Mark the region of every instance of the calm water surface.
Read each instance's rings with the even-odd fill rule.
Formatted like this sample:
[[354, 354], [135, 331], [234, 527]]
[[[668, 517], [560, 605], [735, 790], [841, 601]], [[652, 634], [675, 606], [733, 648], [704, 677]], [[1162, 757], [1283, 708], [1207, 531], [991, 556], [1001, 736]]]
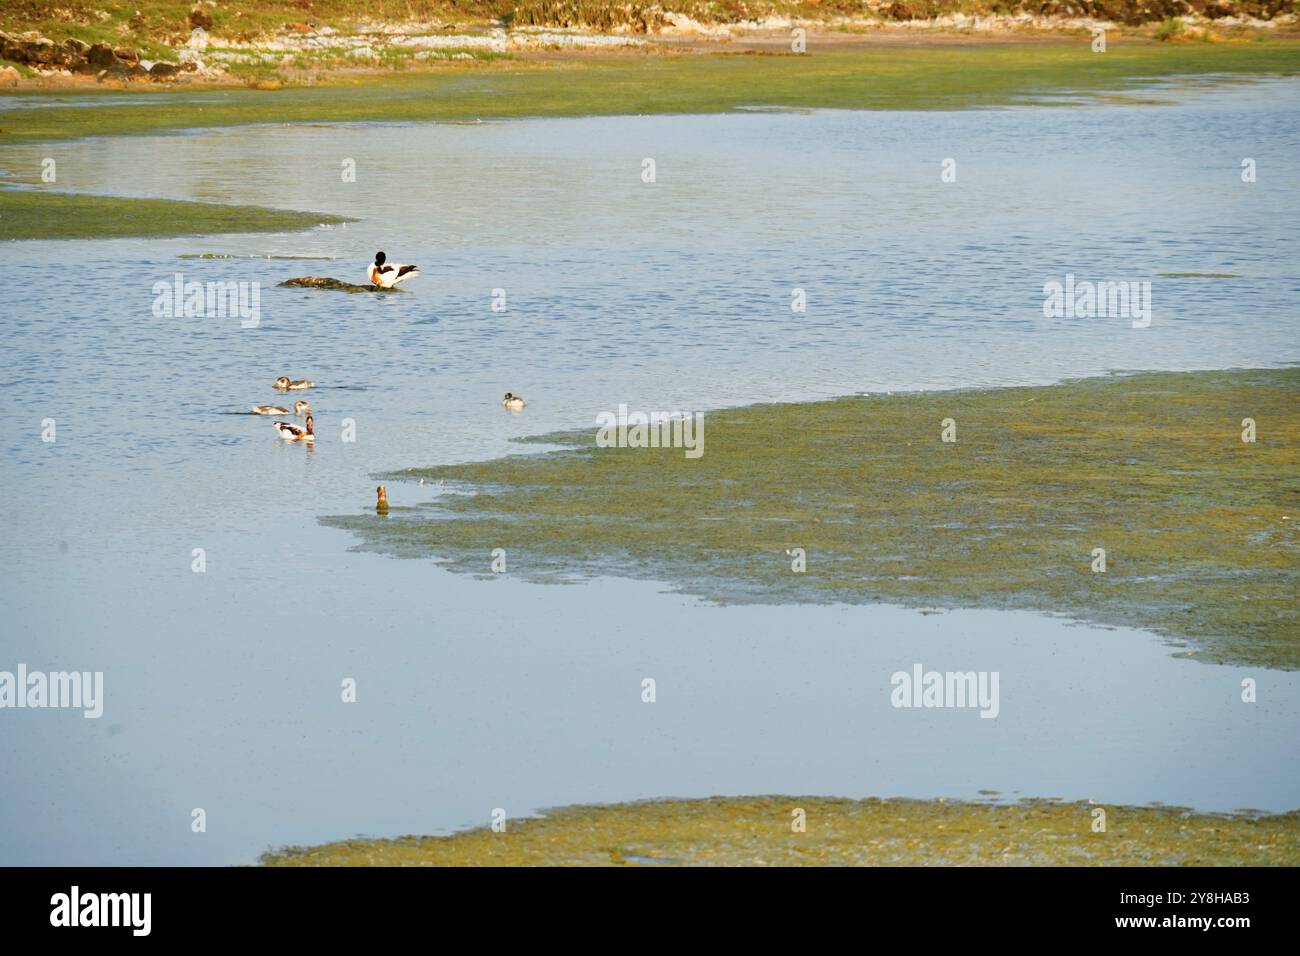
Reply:
[[[264, 126], [5, 149], [0, 172], [16, 183], [38, 183], [41, 159], [56, 159], [59, 189], [260, 204], [354, 215], [363, 221], [301, 234], [5, 244], [0, 272], [3, 522], [0, 544], [0, 668], [104, 670], [107, 704], [99, 721], [64, 711], [6, 711], [0, 724], [0, 863], [234, 863], [280, 844], [451, 829], [565, 803], [736, 793], [1046, 797], [1273, 811], [1300, 807], [1300, 683], [1295, 674], [1195, 664], [1143, 631], [1097, 629], [1030, 613], [970, 611], [933, 615], [887, 607], [711, 607], [643, 582], [610, 580], [556, 587], [450, 576], [434, 564], [351, 552], [352, 538], [315, 520], [368, 507], [378, 471], [518, 453], [511, 437], [588, 424], [605, 408], [695, 409], [871, 391], [1041, 383], [1119, 370], [1273, 366], [1296, 362], [1300, 196], [1292, 169], [1300, 147], [1300, 80], [1168, 92], [1166, 105], [1011, 109], [948, 113], [824, 113], [519, 121], [497, 124]], [[890, 708], [889, 674], [918, 662], [940, 670], [1000, 670], [1001, 715]], [[1123, 319], [1044, 319], [1042, 284], [1065, 277], [1153, 282], [1154, 324], [1139, 330]], [[180, 272], [189, 280], [261, 282], [261, 323], [154, 316], [152, 286]], [[277, 441], [267, 420], [243, 414], [251, 403], [285, 403], [269, 386], [278, 374], [311, 378], [319, 441], [313, 452]], [[282, 279], [311, 272], [360, 282], [376, 248], [423, 269], [407, 295], [352, 295], [276, 288]], [[510, 416], [497, 405], [506, 389], [529, 397], [526, 413]], [[431, 487], [393, 485], [395, 504], [428, 500]], [[1260, 703], [1239, 703], [1241, 677], [1259, 680]], [[1161, 277], [1166, 271], [1236, 273], [1233, 279]], [[641, 678], [656, 678], [658, 703], [640, 703]], [[342, 679], [357, 680], [358, 702], [340, 703]], [[943, 159], [957, 160], [957, 183], [939, 182]], [[207, 811], [208, 833], [190, 832], [194, 807]], [[1258, 182], [1241, 182], [1242, 158], [1256, 159]], [[808, 312], [791, 313], [793, 288], [806, 289]], [[206, 549], [207, 573], [191, 573], [192, 549]], [[656, 160], [657, 182], [640, 181], [643, 158]], [[45, 418], [57, 421], [57, 442], [40, 441]], [[507, 312], [491, 311], [493, 289], [505, 289]], [[345, 159], [356, 161], [356, 183], [340, 181]], [[266, 255], [326, 256], [333, 261], [282, 261]], [[342, 442], [342, 420], [355, 421], [357, 441]]]

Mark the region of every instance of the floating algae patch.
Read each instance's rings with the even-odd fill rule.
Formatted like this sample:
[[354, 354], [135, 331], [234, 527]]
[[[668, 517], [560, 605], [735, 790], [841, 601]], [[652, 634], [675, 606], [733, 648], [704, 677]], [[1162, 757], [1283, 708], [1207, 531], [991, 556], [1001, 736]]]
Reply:
[[256, 254], [242, 255], [223, 253], [189, 253], [177, 255], [178, 259], [209, 260], [251, 259], [303, 261], [307, 260], [334, 261], [341, 257], [320, 255], [282, 255], [270, 254], [260, 255]]
[[211, 233], [280, 232], [302, 230], [325, 224], [353, 221], [344, 217], [263, 207], [175, 200], [57, 193], [34, 189], [0, 189], [0, 240], [96, 239], [130, 237], [159, 237]]
[[369, 284], [363, 285], [355, 284], [329, 277], [305, 276], [290, 279], [280, 283], [279, 287], [305, 288], [342, 291], [352, 293], [387, 292], [402, 292], [407, 291], [397, 288], [383, 288]]
[[[1054, 386], [922, 393], [728, 409], [705, 415], [703, 457], [686, 459], [681, 449], [595, 447], [595, 428], [529, 439], [566, 447], [541, 454], [399, 472], [391, 480], [425, 477], [473, 493], [442, 497], [396, 522], [352, 515], [321, 519], [360, 535], [361, 547], [398, 556], [436, 557], [453, 570], [483, 574], [494, 547], [510, 552], [512, 573], [538, 580], [612, 574], [670, 582], [685, 592], [721, 601], [895, 603], [916, 606], [1027, 608], [1108, 624], [1139, 626], [1192, 642], [1206, 658], [1289, 668], [1300, 666], [1297, 604], [1300, 500], [1300, 368], [1277, 370], [1163, 373], [1083, 380]], [[957, 442], [941, 442], [941, 421], [954, 419]], [[793, 549], [805, 549], [806, 572], [792, 572]], [[1256, 422], [1256, 442], [1241, 440], [1246, 417]], [[1094, 573], [1094, 549], [1105, 549], [1105, 571]]]
[[[890, 799], [848, 800], [801, 796], [754, 797], [651, 801], [617, 805], [571, 807], [512, 822], [506, 835], [482, 828], [450, 835], [376, 840], [356, 839], [309, 848], [288, 848], [262, 856], [262, 864], [275, 866], [672, 865], [760, 866], [765, 865], [1084, 865], [1117, 866], [1300, 865], [1300, 812], [1269, 816], [1198, 815], [1176, 808], [1106, 807], [1106, 833], [1092, 833], [1093, 804], [1028, 801], [1005, 805]], [[805, 811], [806, 832], [791, 832], [794, 810]]]

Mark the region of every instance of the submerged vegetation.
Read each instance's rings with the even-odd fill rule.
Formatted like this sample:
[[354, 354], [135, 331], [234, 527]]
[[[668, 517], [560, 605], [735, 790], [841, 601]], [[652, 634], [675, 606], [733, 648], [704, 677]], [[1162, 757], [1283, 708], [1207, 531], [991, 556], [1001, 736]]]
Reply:
[[[288, 848], [262, 856], [262, 864], [275, 866], [674, 865], [752, 866], [757, 865], [1085, 865], [1106, 866], [1247, 865], [1294, 866], [1300, 863], [1300, 812], [1268, 816], [1198, 814], [1169, 807], [1105, 807], [1106, 832], [1093, 832], [1095, 804], [1028, 801], [1003, 805], [893, 799], [848, 800], [801, 796], [648, 801], [622, 805], [570, 807], [510, 823], [505, 833], [479, 828], [445, 836], [357, 839], [308, 848]], [[804, 812], [805, 832], [794, 831], [797, 809]]]
[[[1205, 658], [1300, 668], [1300, 541], [1300, 369], [1165, 373], [1082, 380], [1054, 386], [853, 397], [830, 401], [731, 408], [706, 415], [704, 456], [691, 460], [680, 449], [596, 447], [595, 428], [529, 439], [566, 447], [547, 453], [401, 472], [391, 478], [432, 478], [462, 492], [416, 508], [394, 508], [386, 520], [356, 514], [322, 520], [360, 535], [363, 547], [398, 556], [437, 557], [459, 572], [484, 573], [494, 547], [508, 550], [511, 572], [539, 581], [611, 573], [668, 582], [688, 593], [722, 601], [896, 603], [914, 606], [1027, 608], [1110, 624], [1138, 626], [1191, 642]], [[941, 421], [953, 419], [957, 441], [941, 441]], [[806, 571], [792, 570], [794, 549], [805, 549]], [[1255, 422], [1255, 442], [1242, 441], [1246, 418]], [[1096, 570], [1098, 548], [1105, 550], [1104, 572]]]
[[89, 195], [28, 190], [0, 189], [0, 240], [160, 237], [210, 233], [276, 232], [307, 229], [317, 225], [352, 221], [338, 216], [261, 207], [174, 200]]

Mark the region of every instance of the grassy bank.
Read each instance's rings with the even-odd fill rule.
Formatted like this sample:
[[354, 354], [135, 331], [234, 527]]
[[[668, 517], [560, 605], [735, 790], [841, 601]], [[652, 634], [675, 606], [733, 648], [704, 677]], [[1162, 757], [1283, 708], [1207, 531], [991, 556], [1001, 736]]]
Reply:
[[546, 61], [449, 64], [429, 72], [333, 80], [329, 87], [296, 87], [274, 90], [171, 91], [145, 86], [126, 94], [90, 91], [112, 109], [25, 108], [1, 114], [0, 145], [86, 136], [156, 133], [174, 129], [268, 122], [463, 120], [500, 117], [726, 112], [748, 105], [861, 109], [955, 109], [1032, 101], [1037, 95], [1075, 91], [1098, 93], [1131, 89], [1175, 75], [1288, 73], [1300, 69], [1300, 44], [1283, 41], [1213, 45], [1114, 42], [1104, 55], [1093, 54], [1085, 37], [1075, 42], [880, 48], [796, 55], [628, 54]]
[[[416, 508], [402, 508], [399, 489], [387, 520], [369, 514], [323, 519], [360, 535], [364, 547], [399, 556], [443, 557], [454, 571], [485, 573], [494, 547], [508, 550], [511, 573], [540, 580], [604, 573], [668, 581], [686, 592], [726, 601], [891, 603], [1037, 609], [1105, 623], [1141, 626], [1192, 642], [1204, 658], [1291, 668], [1300, 667], [1300, 541], [1300, 369], [1148, 374], [1039, 387], [876, 396], [726, 410], [706, 415], [704, 456], [688, 461], [681, 449], [597, 448], [594, 427], [537, 439], [569, 446], [561, 451], [399, 473], [393, 478], [429, 477], [476, 491]], [[794, 574], [787, 548], [806, 550], [807, 571]], [[1241, 422], [1249, 416], [1257, 422], [1258, 441], [1243, 444]], [[940, 422], [956, 421], [957, 443], [941, 442]], [[1106, 550], [1105, 573], [1092, 571], [1094, 548]]]
[[[310, 848], [290, 848], [263, 856], [262, 863], [275, 866], [672, 865], [1097, 865], [1101, 866], [1254, 865], [1300, 865], [1300, 813], [1260, 817], [1201, 815], [1173, 808], [1106, 807], [1106, 832], [1092, 832], [1094, 805], [1035, 801], [1003, 805], [904, 800], [842, 800], [813, 797], [756, 797], [655, 801], [621, 805], [565, 808], [540, 817], [510, 821], [504, 834], [483, 827], [445, 837], [407, 837], [391, 840], [351, 840]], [[806, 813], [806, 832], [792, 832], [793, 809]]]
[[214, 233], [275, 232], [309, 229], [319, 224], [349, 221], [345, 218], [317, 213], [199, 202], [56, 193], [39, 190], [0, 189], [0, 240], [159, 237]]
[[[505, 21], [558, 23], [602, 6], [608, 18], [624, 12], [622, 23], [634, 24], [636, 3], [622, 5], [566, 2], [516, 3], [511, 0], [368, 0], [364, 5], [351, 0], [222, 0], [221, 4], [195, 0], [8, 0], [0, 10], [0, 29], [16, 33], [34, 29], [53, 39], [75, 38], [88, 42], [107, 42], [114, 45], [183, 42], [195, 26], [202, 26], [215, 38], [247, 41], [289, 32], [328, 29], [347, 34], [372, 30], [377, 24], [422, 26], [434, 33], [449, 28], [487, 30], [503, 17]], [[708, 4], [686, 0], [704, 13]], [[868, 10], [866, 0], [853, 0]]]
[[733, 25], [779, 16], [815, 22], [844, 18], [863, 23], [930, 19], [953, 14], [980, 16], [1021, 14], [1091, 17], [1123, 23], [1147, 23], [1172, 14], [1233, 15], [1271, 19], [1294, 7], [1292, 0], [1175, 0], [1158, 7], [1129, 0], [1079, 0], [1069, 5], [1044, 3], [1039, 0], [830, 0], [746, 0], [677, 0], [667, 3], [643, 0], [369, 0], [362, 6], [351, 0], [197, 0], [9, 0], [0, 11], [0, 30], [38, 29], [51, 38], [75, 37], [90, 42], [174, 42], [184, 37], [194, 25], [201, 25], [219, 37], [246, 39], [273, 34], [288, 28], [363, 31], [377, 22], [419, 23], [430, 28], [485, 28], [495, 23], [647, 32], [671, 25], [670, 11], [704, 24]]

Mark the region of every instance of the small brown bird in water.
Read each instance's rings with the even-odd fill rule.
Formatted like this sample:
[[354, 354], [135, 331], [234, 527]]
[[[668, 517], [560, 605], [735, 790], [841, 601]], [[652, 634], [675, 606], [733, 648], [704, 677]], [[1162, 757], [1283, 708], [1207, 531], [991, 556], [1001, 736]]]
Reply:
[[377, 487], [377, 495], [376, 512], [383, 514], [387, 513], [389, 508], [385, 486], [381, 485]]

